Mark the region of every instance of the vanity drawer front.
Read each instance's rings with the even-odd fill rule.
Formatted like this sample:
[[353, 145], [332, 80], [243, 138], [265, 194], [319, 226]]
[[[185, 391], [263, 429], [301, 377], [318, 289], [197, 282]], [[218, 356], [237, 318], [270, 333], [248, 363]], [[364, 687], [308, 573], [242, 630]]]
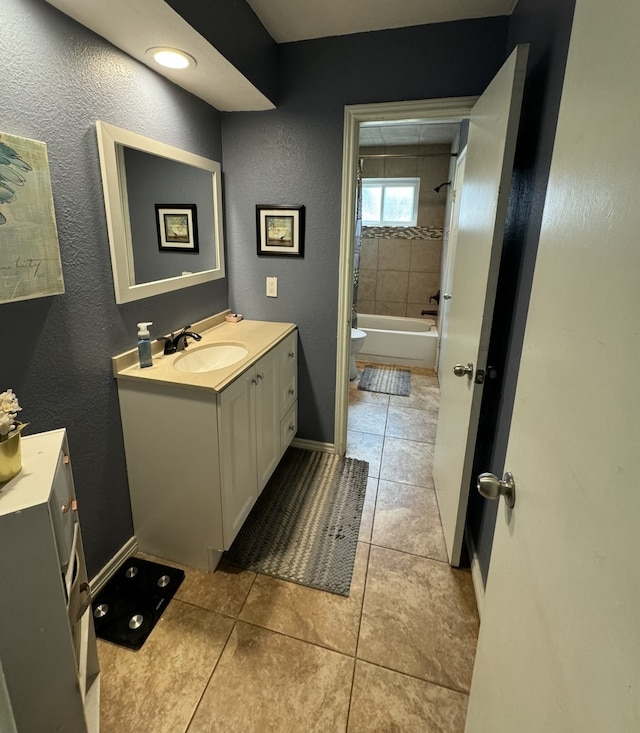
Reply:
[[281, 443], [281, 451], [283, 454], [297, 433], [297, 401], [296, 401], [284, 418], [281, 421], [280, 427]]
[[289, 377], [288, 381], [281, 379], [280, 406], [280, 415], [284, 416], [290, 409], [294, 402], [296, 402], [298, 397], [297, 390], [297, 373], [293, 373]]
[[279, 346], [281, 357], [280, 369], [282, 373], [288, 368], [297, 368], [298, 335], [297, 330], [295, 330], [283, 339]]
[[280, 357], [279, 362], [280, 406], [280, 414], [283, 416], [288, 412], [298, 396], [297, 381], [297, 351], [298, 347], [297, 334], [296, 330], [285, 338], [279, 346]]

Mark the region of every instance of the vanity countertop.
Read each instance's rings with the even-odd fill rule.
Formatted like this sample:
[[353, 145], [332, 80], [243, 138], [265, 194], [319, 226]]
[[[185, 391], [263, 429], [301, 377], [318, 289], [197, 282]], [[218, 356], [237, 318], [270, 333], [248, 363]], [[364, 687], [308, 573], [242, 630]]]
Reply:
[[[230, 312], [227, 311], [194, 324], [188, 329], [199, 333], [203, 338], [198, 342], [190, 340], [188, 350], [169, 355], [162, 354], [162, 343], [153, 341], [153, 363], [151, 367], [141, 368], [138, 363], [137, 348], [112, 357], [113, 374], [118, 379], [143, 381], [161, 384], [173, 384], [185, 387], [218, 392], [223, 389], [286, 336], [296, 329], [296, 324], [290, 323], [259, 321], [244, 319], [236, 323], [228, 322], [224, 318]], [[176, 359], [193, 349], [218, 343], [243, 345], [249, 353], [238, 362], [229, 366], [211, 371], [195, 373], [178, 371], [174, 366]]]

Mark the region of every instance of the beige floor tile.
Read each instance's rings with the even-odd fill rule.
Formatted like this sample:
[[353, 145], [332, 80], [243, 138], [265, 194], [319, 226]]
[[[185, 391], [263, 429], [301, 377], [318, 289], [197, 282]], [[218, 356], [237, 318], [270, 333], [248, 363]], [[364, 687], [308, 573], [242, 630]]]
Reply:
[[386, 669], [357, 661], [347, 733], [401, 732], [406, 733], [463, 733], [468, 699], [465, 694], [451, 690]]
[[446, 562], [447, 554], [437, 502], [434, 490], [422, 487], [380, 480], [378, 490], [372, 538], [373, 544]]
[[338, 653], [255, 626], [238, 621], [188, 730], [188, 733], [267, 733], [326, 731], [342, 731], [346, 729], [349, 699], [354, 660]]
[[409, 396], [390, 395], [389, 407], [396, 407], [409, 408], [438, 411], [440, 402], [440, 389], [434, 386], [425, 386], [418, 384], [414, 384], [412, 380], [411, 391]]
[[370, 478], [379, 476], [384, 438], [383, 436], [348, 430], [347, 433], [347, 443], [346, 456], [364, 460], [369, 463], [369, 470], [368, 475]]
[[173, 599], [140, 651], [133, 651], [105, 642], [99, 642], [99, 655], [101, 671], [101, 733], [177, 733], [186, 729], [223, 649], [234, 623], [232, 619]]
[[360, 401], [350, 405], [348, 413], [348, 427], [349, 431], [356, 431], [380, 435], [384, 435], [387, 415], [387, 406], [370, 401]]
[[288, 582], [272, 577], [258, 574], [239, 619], [312, 643], [317, 644], [350, 655], [355, 654], [361, 613], [369, 548], [369, 544], [359, 543], [355, 559], [350, 594], [346, 597]]
[[430, 443], [422, 443], [410, 440], [390, 437], [385, 437], [379, 476], [382, 479], [415, 485], [429, 488], [433, 486], [432, 481], [432, 469], [434, 445]]
[[156, 557], [146, 553], [137, 553], [137, 556], [184, 570], [185, 578], [175, 594], [175, 599], [230, 616], [237, 617], [248, 594], [256, 574], [251, 571], [241, 569], [222, 560], [214, 572], [210, 573], [175, 562]]
[[362, 402], [369, 402], [378, 405], [388, 407], [390, 395], [385, 393], [374, 392], [358, 389], [356, 384], [352, 381], [348, 394], [348, 402], [350, 409], [352, 405]]
[[368, 478], [365, 499], [361, 519], [359, 534], [359, 540], [365, 542], [370, 542], [372, 533], [376, 500], [378, 484], [378, 478]]
[[411, 408], [389, 407], [387, 416], [385, 436], [401, 438], [422, 442], [435, 443], [438, 418], [438, 412], [429, 410], [422, 410]]
[[445, 563], [377, 547], [371, 546], [369, 566], [357, 656], [361, 659], [438, 684], [465, 692], [469, 690], [477, 640], [479, 623], [470, 573], [454, 569]]
[[436, 373], [432, 370], [420, 369], [412, 369], [412, 376], [411, 374], [412, 385], [419, 388], [428, 387], [434, 388], [439, 388], [439, 380]]
[[176, 594], [176, 598], [188, 603], [231, 616], [236, 617], [240, 612], [256, 576], [254, 572], [241, 569], [222, 560], [213, 574], [191, 568], [185, 568], [185, 578]]

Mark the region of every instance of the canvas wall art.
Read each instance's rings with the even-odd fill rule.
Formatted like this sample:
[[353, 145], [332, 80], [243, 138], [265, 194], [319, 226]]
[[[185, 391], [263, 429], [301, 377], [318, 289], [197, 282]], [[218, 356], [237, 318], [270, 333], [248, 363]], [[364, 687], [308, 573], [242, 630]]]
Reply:
[[45, 143], [0, 132], [0, 303], [56, 295], [64, 293], [64, 286], [47, 151]]

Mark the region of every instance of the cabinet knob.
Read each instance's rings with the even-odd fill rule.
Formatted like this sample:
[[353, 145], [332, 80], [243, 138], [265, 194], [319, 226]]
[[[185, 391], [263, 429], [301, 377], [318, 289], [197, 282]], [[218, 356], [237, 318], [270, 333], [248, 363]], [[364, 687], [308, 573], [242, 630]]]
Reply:
[[257, 375], [257, 379], [260, 380], [262, 380], [264, 376], [264, 373], [258, 373]]
[[289, 358], [293, 358], [295, 357], [295, 353], [291, 351], [291, 352], [288, 353]]
[[61, 506], [61, 510], [63, 514], [71, 511], [77, 511], [77, 500], [70, 498], [66, 503]]
[[258, 379], [254, 378], [253, 379], [252, 377], [251, 382], [253, 385], [257, 385], [258, 383]]
[[289, 430], [294, 432], [295, 428], [294, 424], [290, 424], [289, 426]]
[[289, 388], [288, 392], [290, 395], [294, 395], [295, 394], [295, 390], [293, 388]]

